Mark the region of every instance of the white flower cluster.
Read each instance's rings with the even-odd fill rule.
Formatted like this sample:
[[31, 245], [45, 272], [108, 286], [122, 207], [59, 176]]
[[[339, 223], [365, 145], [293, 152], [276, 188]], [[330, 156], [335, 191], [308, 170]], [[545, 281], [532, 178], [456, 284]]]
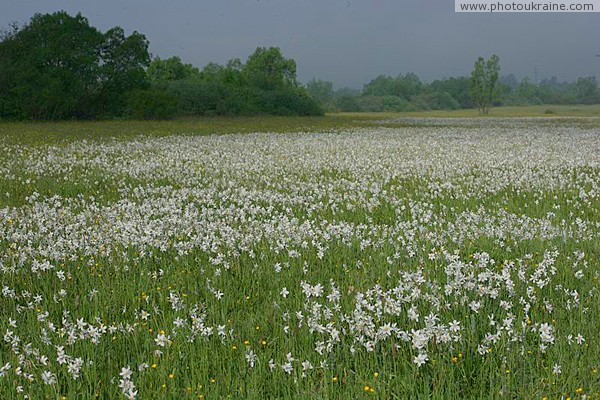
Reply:
[[[270, 354], [248, 343], [240, 358], [243, 367], [302, 379], [338, 363], [341, 353], [350, 359], [359, 355], [388, 354], [420, 372], [436, 360], [466, 351], [481, 358], [510, 354], [547, 356], [554, 377], [569, 373], [552, 349], [563, 345], [584, 352], [591, 340], [583, 330], [585, 315], [598, 310], [598, 261], [587, 249], [600, 240], [600, 138], [596, 130], [527, 120], [474, 122], [455, 120], [414, 128], [378, 128], [318, 133], [140, 137], [131, 140], [80, 141], [57, 146], [0, 144], [0, 184], [10, 189], [0, 196], [0, 327], [3, 331], [0, 386], [14, 382], [19, 393], [55, 394], [67, 385], [84, 380], [91, 387], [99, 383], [89, 373], [109, 367], [97, 364], [116, 357], [117, 367], [109, 366], [114, 389], [128, 399], [143, 394], [141, 374], [153, 369], [141, 357], [159, 360], [183, 346], [228, 346], [246, 339], [249, 321], [261, 313], [268, 314], [269, 326], [251, 327], [282, 345]], [[266, 292], [260, 305], [248, 295], [241, 300], [240, 288], [228, 282], [244, 279], [249, 288], [262, 283]], [[146, 354], [97, 354], [126, 339]], [[186, 291], [169, 286], [174, 275], [194, 289]], [[139, 282], [159, 288], [140, 294]], [[37, 381], [57, 392], [35, 391]], [[243, 318], [229, 317], [244, 304]]]

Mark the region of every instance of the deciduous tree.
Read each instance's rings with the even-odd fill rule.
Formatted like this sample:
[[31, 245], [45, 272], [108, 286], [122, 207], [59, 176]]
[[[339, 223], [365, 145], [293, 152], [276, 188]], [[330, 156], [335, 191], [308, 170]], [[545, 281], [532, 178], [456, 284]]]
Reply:
[[480, 113], [484, 114], [488, 114], [494, 100], [496, 93], [496, 88], [499, 76], [500, 66], [498, 55], [492, 55], [487, 61], [483, 57], [479, 57], [474, 64], [474, 68], [471, 74], [469, 85], [469, 93], [473, 102], [478, 108]]
[[24, 119], [56, 119], [93, 117], [99, 114], [117, 115], [123, 113], [127, 91], [146, 87], [145, 69], [149, 64], [148, 42], [142, 34], [135, 32], [128, 37], [120, 27], [110, 29], [104, 34], [90, 25], [87, 19], [80, 14], [72, 16], [63, 11], [50, 14], [35, 14], [29, 23], [21, 27], [16, 26], [0, 38], [0, 117]]

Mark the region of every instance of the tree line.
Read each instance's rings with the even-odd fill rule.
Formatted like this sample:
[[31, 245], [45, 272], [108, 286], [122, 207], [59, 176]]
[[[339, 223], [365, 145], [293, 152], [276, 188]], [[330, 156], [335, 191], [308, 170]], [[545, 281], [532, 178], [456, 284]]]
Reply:
[[181, 115], [249, 115], [260, 114], [301, 115], [321, 115], [324, 109], [297, 81], [295, 60], [284, 58], [279, 48], [257, 48], [245, 63], [235, 58], [225, 65], [209, 64], [201, 70], [188, 64], [175, 57], [164, 60], [157, 58], [152, 60], [148, 51], [149, 41], [139, 31], [127, 36], [122, 28], [116, 27], [103, 32], [90, 25], [87, 19], [80, 14], [73, 16], [61, 11], [49, 14], [36, 14], [23, 26], [14, 25], [0, 34], [0, 118], [23, 120], [87, 119], [125, 117], [149, 119], [166, 119]]
[[88, 20], [80, 14], [73, 16], [61, 11], [49, 14], [36, 14], [23, 26], [15, 25], [0, 33], [0, 119], [39, 120], [114, 118], [166, 119], [178, 116], [249, 115], [271, 114], [280, 115], [322, 115], [324, 111], [411, 111], [466, 108], [478, 108], [484, 115], [493, 106], [543, 104], [600, 104], [600, 90], [595, 77], [578, 78], [576, 82], [560, 82], [555, 78], [534, 83], [526, 79], [518, 82], [514, 75], [500, 76], [500, 61], [496, 55], [488, 59], [478, 58], [469, 77], [452, 77], [425, 83], [413, 72], [395, 76], [379, 75], [371, 80], [360, 90], [345, 88], [334, 90], [333, 82], [313, 79], [304, 86], [297, 81], [297, 67], [295, 61], [284, 57], [280, 49], [260, 47], [244, 61], [236, 57], [223, 65], [210, 63], [200, 69], [175, 57], [164, 59], [151, 57], [148, 51], [149, 41], [139, 31], [127, 36], [122, 28], [116, 27], [103, 32], [90, 25]]
[[326, 111], [355, 112], [379, 112], [388, 111], [392, 112], [478, 108], [482, 114], [487, 114], [491, 106], [557, 104], [600, 104], [600, 88], [595, 77], [580, 77], [574, 82], [559, 82], [557, 78], [545, 79], [538, 83], [532, 83], [528, 78], [518, 81], [514, 75], [500, 76], [500, 59], [494, 55], [486, 60], [480, 56], [476, 61], [470, 76], [456, 77], [435, 80], [430, 83], [425, 83], [414, 73], [401, 74], [396, 76], [380, 75], [374, 78], [364, 85], [362, 90], [343, 88], [335, 90], [332, 82], [316, 79], [309, 81], [306, 86], [309, 93], [322, 104]]

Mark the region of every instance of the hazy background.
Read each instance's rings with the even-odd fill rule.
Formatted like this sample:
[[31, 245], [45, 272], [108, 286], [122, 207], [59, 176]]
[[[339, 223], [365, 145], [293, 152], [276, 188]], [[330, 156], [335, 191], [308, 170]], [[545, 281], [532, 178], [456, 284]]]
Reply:
[[12, 21], [24, 23], [36, 12], [44, 13], [63, 10], [73, 13], [80, 12], [90, 20], [90, 24], [102, 30], [118, 25], [128, 32], [136, 30], [148, 36], [151, 54], [162, 57], [180, 56], [183, 61], [201, 67], [210, 62], [223, 63], [234, 56], [244, 60], [258, 46], [276, 46], [281, 48], [285, 56], [297, 60], [299, 81], [305, 82], [313, 77], [333, 81], [337, 87], [346, 86], [359, 88], [379, 73], [394, 75], [415, 71], [425, 82], [446, 76], [468, 75], [478, 54], [486, 57], [494, 53], [500, 56], [503, 75], [514, 73], [518, 78], [529, 77], [534, 81], [534, 69], [537, 64], [538, 80], [555, 76], [562, 80], [573, 80], [580, 76], [600, 75], [600, 17], [600, 13], [574, 14], [454, 14], [454, 0], [170, 0], [57, 0], [0, 0], [0, 26], [5, 27]]

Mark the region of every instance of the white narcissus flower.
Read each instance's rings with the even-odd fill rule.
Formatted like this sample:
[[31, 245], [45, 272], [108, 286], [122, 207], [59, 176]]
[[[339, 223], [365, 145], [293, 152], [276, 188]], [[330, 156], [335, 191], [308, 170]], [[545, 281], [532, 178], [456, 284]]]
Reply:
[[552, 372], [554, 374], [560, 374], [562, 373], [561, 366], [558, 364], [554, 364]]
[[251, 350], [248, 350], [245, 355], [245, 358], [250, 368], [253, 368], [255, 364], [257, 358], [255, 353]]
[[164, 347], [171, 344], [173, 342], [169, 339], [171, 338], [163, 333], [159, 333], [155, 339], [155, 343], [159, 346]]
[[132, 374], [132, 372], [128, 365], [127, 367], [122, 368], [120, 373], [119, 374], [123, 379], [128, 380], [131, 378]]
[[57, 380], [55, 375], [51, 372], [49, 371], [43, 371], [41, 374], [41, 378], [45, 385], [52, 385], [56, 384]]
[[[599, 139], [595, 128], [582, 124], [576, 129], [556, 122], [542, 128], [532, 121], [454, 119], [448, 127], [367, 128], [333, 133], [247, 134], [155, 137], [143, 136], [122, 140], [76, 141], [55, 145], [17, 145], [1, 140], [0, 170], [4, 189], [9, 191], [0, 207], [0, 274], [3, 278], [0, 302], [7, 308], [0, 338], [7, 353], [0, 377], [27, 394], [29, 381], [52, 386], [65, 377], [89, 386], [85, 368], [112, 371], [96, 353], [101, 347], [115, 356], [116, 366], [131, 363], [123, 343], [150, 345], [146, 361], [166, 369], [176, 353], [189, 346], [232, 346], [237, 350], [229, 361], [251, 367], [259, 366], [264, 354], [273, 373], [304, 373], [316, 366], [337, 371], [370, 355], [415, 353], [407, 363], [427, 368], [428, 352], [451, 360], [460, 351], [496, 362], [515, 354], [554, 357], [553, 344], [568, 343], [581, 361], [593, 365], [592, 340], [586, 318], [566, 322], [564, 315], [592, 315], [597, 297], [595, 254], [561, 249], [583, 248], [597, 239], [600, 226], [592, 210], [598, 199]], [[119, 385], [125, 398], [137, 397], [134, 378], [150, 367], [139, 359], [137, 371], [124, 367], [111, 383]], [[551, 372], [562, 377], [573, 372], [573, 360], [556, 360]], [[267, 336], [270, 344], [257, 350], [248, 344], [241, 352], [237, 346], [241, 337], [253, 340]], [[239, 277], [253, 288], [241, 296], [233, 290]], [[526, 254], [532, 243], [540, 243], [546, 249]], [[259, 303], [263, 290], [274, 290], [267, 302]], [[170, 332], [154, 333], [158, 323]], [[50, 180], [53, 190], [38, 190]]]
[[420, 353], [420, 354], [414, 357], [413, 362], [418, 368], [425, 364], [428, 360], [429, 359], [427, 354], [423, 353]]

